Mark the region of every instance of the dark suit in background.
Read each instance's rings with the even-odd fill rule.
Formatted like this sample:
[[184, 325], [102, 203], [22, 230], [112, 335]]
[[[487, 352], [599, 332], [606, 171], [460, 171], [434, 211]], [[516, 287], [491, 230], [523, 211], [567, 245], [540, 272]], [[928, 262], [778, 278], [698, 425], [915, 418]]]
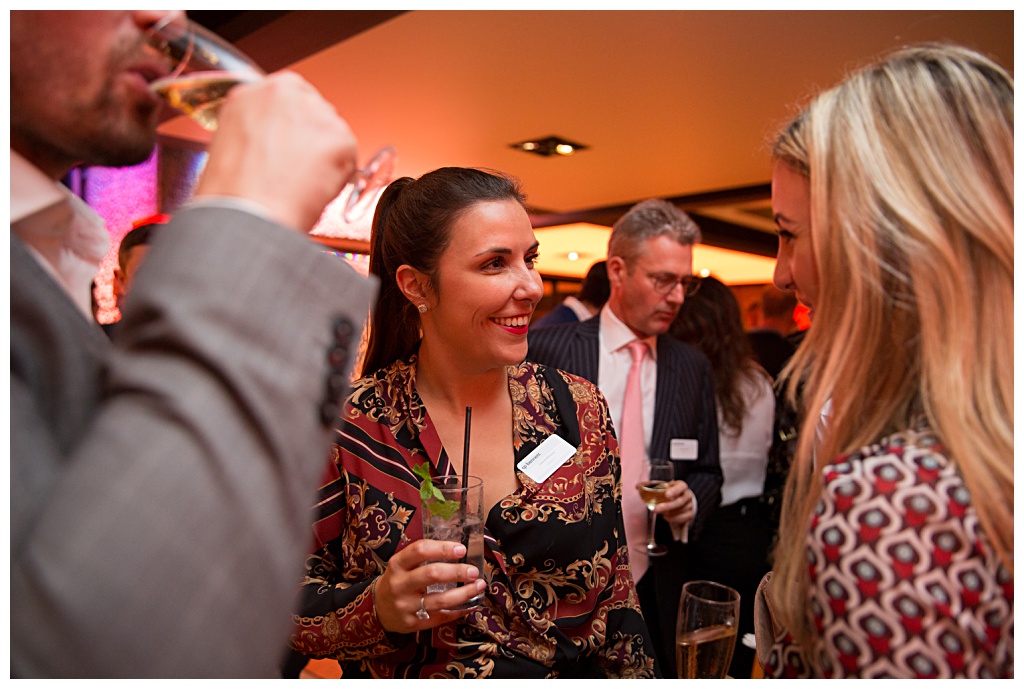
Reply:
[[[719, 465], [717, 419], [710, 365], [706, 357], [695, 349], [668, 335], [657, 337], [657, 383], [653, 426], [649, 452], [651, 457], [670, 458], [671, 439], [697, 439], [699, 456], [693, 461], [675, 461], [676, 478], [686, 481], [696, 498], [698, 509], [689, 529], [689, 539], [691, 543], [700, 537], [702, 525], [721, 500], [722, 473]], [[670, 551], [666, 556], [650, 558], [650, 567], [637, 586], [645, 619], [658, 646], [659, 660], [664, 677], [674, 677], [675, 620], [682, 586], [686, 578], [687, 545], [674, 540], [669, 527], [664, 520], [657, 520], [656, 531], [658, 542], [670, 545]], [[530, 331], [528, 359], [564, 370], [598, 383], [600, 315], [580, 323], [556, 326]], [[636, 490], [624, 481], [622, 490]]]
[[570, 323], [575, 323], [579, 321], [577, 314], [568, 306], [563, 303], [556, 306], [546, 314], [535, 322], [531, 324], [531, 328], [541, 328]]

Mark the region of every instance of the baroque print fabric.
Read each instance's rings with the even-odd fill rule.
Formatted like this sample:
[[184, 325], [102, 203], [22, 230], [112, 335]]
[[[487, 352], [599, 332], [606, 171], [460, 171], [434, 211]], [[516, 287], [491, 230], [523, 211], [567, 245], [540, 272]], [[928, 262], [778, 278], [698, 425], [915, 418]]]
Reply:
[[838, 459], [825, 468], [823, 498], [813, 516], [808, 544], [811, 590], [809, 610], [817, 635], [813, 658], [807, 658], [786, 638], [775, 644], [765, 674], [780, 677], [819, 675], [827, 677], [1013, 677], [1013, 577], [1001, 564], [984, 535], [963, 479], [935, 436], [922, 422], [914, 430], [890, 436], [879, 443]]
[[527, 362], [509, 369], [509, 388], [513, 409], [512, 428], [516, 465], [550, 435], [558, 434], [578, 448], [577, 453], [540, 485], [516, 470], [520, 488], [497, 503], [486, 516], [484, 577], [488, 583], [484, 604], [457, 622], [415, 634], [397, 635], [383, 631], [373, 610], [372, 585], [394, 553], [423, 535], [418, 479], [411, 467], [428, 461], [435, 476], [456, 473], [415, 389], [416, 357], [356, 382], [349, 398], [327, 479], [320, 493], [314, 530], [317, 550], [308, 557], [301, 612], [295, 619], [292, 647], [307, 656], [338, 658], [345, 677], [652, 677], [654, 660], [629, 568], [621, 512], [617, 446], [606, 403], [592, 383], [562, 372]]

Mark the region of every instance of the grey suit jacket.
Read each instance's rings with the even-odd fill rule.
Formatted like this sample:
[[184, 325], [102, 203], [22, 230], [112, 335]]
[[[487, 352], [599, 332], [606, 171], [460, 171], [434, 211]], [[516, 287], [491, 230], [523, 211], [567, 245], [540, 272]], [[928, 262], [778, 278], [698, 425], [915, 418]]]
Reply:
[[236, 677], [277, 675], [311, 534], [309, 511], [325, 463], [363, 321], [377, 287], [300, 235], [237, 210], [197, 208], [179, 213], [155, 242], [137, 277], [113, 343], [79, 311], [12, 233], [11, 247], [11, 667], [13, 676]]
[[[697, 499], [698, 509], [689, 532], [691, 540], [698, 538], [707, 517], [720, 504], [722, 476], [719, 460], [717, 418], [710, 364], [705, 356], [694, 348], [668, 335], [657, 338], [657, 384], [650, 453], [654, 457], [669, 458], [671, 439], [697, 439], [698, 455], [696, 461], [675, 461], [676, 477], [685, 480]], [[528, 359], [576, 374], [598, 384], [600, 319], [599, 315], [582, 322], [530, 330]]]

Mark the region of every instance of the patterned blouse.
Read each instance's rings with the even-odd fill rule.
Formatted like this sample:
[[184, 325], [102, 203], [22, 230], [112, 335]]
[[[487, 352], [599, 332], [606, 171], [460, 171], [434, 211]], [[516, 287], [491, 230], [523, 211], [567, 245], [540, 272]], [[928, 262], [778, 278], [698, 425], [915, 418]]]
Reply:
[[308, 558], [301, 613], [294, 618], [292, 648], [306, 656], [338, 658], [345, 677], [654, 677], [654, 655], [630, 573], [621, 512], [618, 451], [606, 403], [593, 384], [564, 372], [527, 362], [507, 370], [513, 409], [512, 428], [516, 465], [551, 434], [561, 435], [579, 451], [540, 485], [516, 470], [521, 487], [494, 506], [486, 517], [484, 577], [488, 583], [484, 604], [458, 621], [414, 634], [395, 634], [384, 631], [373, 609], [371, 586], [395, 552], [423, 535], [418, 479], [410, 468], [428, 461], [436, 475], [456, 473], [415, 387], [416, 357], [398, 362], [356, 382], [346, 405], [345, 422], [333, 451], [334, 463], [318, 498], [314, 553]]
[[912, 430], [886, 437], [878, 443], [836, 460], [824, 469], [824, 496], [813, 517], [808, 542], [811, 589], [809, 612], [817, 633], [812, 667], [788, 634], [780, 634], [766, 664], [765, 676], [788, 677], [819, 675], [826, 677], [944, 678], [1013, 677], [1013, 579], [988, 543], [962, 478], [935, 435], [923, 421]]

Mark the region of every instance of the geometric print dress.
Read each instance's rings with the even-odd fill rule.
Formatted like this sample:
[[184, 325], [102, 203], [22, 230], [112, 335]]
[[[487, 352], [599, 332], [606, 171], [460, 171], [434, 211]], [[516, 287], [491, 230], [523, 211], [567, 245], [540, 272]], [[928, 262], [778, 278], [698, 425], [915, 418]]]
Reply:
[[807, 657], [784, 631], [776, 639], [764, 671], [768, 677], [1013, 678], [1013, 577], [999, 560], [980, 527], [974, 505], [954, 462], [947, 456], [941, 443], [922, 418], [908, 431], [896, 433], [872, 445], [832, 461], [823, 471], [823, 496], [812, 518], [807, 545], [811, 587], [807, 611], [816, 633], [812, 657]]

